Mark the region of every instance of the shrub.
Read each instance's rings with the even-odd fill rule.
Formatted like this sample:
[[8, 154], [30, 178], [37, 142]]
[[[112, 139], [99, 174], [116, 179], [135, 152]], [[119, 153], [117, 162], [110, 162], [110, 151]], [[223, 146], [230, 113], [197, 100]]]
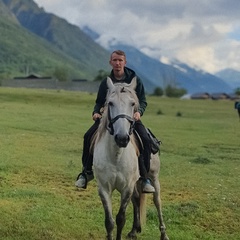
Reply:
[[182, 115], [182, 113], [178, 111], [176, 114], [177, 117], [181, 117]]
[[240, 95], [240, 87], [235, 90], [235, 94]]
[[94, 78], [94, 81], [101, 81], [106, 78], [109, 74], [109, 73], [101, 69], [101, 70], [98, 71], [98, 75]]
[[164, 92], [162, 88], [160, 87], [156, 87], [154, 90], [153, 95], [156, 96], [162, 96]]
[[162, 115], [163, 113], [161, 109], [160, 108], [157, 112], [157, 115]]
[[191, 161], [192, 163], [201, 164], [210, 164], [212, 161], [205, 157], [200, 157], [200, 156], [196, 158]]
[[187, 93], [187, 91], [185, 89], [181, 88], [172, 87], [171, 85], [168, 85], [165, 90], [166, 94], [166, 96], [171, 97], [180, 97]]

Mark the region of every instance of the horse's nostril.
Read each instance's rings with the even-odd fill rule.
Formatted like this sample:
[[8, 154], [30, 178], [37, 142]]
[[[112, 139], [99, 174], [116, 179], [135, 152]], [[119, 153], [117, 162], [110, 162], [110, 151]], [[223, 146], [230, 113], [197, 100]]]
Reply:
[[122, 135], [119, 134], [115, 135], [115, 141], [119, 147], [126, 147], [130, 139], [129, 135]]

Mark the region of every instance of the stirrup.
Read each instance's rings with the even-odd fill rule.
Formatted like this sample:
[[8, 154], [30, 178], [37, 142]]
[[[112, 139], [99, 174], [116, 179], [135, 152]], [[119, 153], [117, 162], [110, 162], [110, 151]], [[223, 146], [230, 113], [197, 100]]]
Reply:
[[145, 193], [155, 193], [155, 189], [152, 185], [150, 179], [146, 178], [148, 179], [142, 179], [142, 192]]
[[87, 181], [88, 183], [86, 173], [82, 172], [77, 176], [77, 178], [75, 184], [75, 186], [79, 188], [83, 188], [86, 189], [87, 187]]
[[[87, 183], [92, 180], [94, 179], [94, 175], [92, 170], [88, 171], [84, 170], [84, 171], [80, 173], [77, 177], [77, 179], [75, 185], [76, 186], [80, 188], [82, 188], [86, 189], [87, 187]], [[78, 182], [79, 181], [81, 180], [82, 177], [83, 184], [80, 186]]]

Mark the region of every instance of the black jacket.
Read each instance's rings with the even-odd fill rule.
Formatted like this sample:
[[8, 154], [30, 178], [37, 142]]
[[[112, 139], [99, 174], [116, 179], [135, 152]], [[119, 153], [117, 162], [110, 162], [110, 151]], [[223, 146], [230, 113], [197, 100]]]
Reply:
[[[131, 81], [136, 75], [137, 79], [137, 85], [135, 90], [139, 101], [139, 107], [138, 111], [140, 114], [142, 116], [146, 108], [147, 104], [146, 100], [144, 87], [142, 82], [141, 80], [135, 73], [132, 69], [125, 67], [124, 70], [125, 74], [125, 78], [123, 80], [119, 80], [115, 79], [113, 72], [112, 70], [109, 76], [112, 79], [113, 83], [118, 82], [123, 82], [128, 84], [132, 82]], [[105, 78], [100, 84], [96, 100], [93, 113], [93, 114], [96, 113], [102, 114], [100, 112], [106, 101], [107, 91], [108, 90], [107, 83], [107, 78]]]

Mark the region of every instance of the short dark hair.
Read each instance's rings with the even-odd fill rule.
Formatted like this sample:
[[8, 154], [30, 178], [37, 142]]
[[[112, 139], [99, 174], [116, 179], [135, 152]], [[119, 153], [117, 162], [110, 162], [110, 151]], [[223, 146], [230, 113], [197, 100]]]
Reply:
[[124, 56], [126, 59], [126, 55], [124, 51], [120, 50], [116, 50], [112, 52], [110, 58], [111, 59], [113, 54], [116, 53], [118, 55]]

